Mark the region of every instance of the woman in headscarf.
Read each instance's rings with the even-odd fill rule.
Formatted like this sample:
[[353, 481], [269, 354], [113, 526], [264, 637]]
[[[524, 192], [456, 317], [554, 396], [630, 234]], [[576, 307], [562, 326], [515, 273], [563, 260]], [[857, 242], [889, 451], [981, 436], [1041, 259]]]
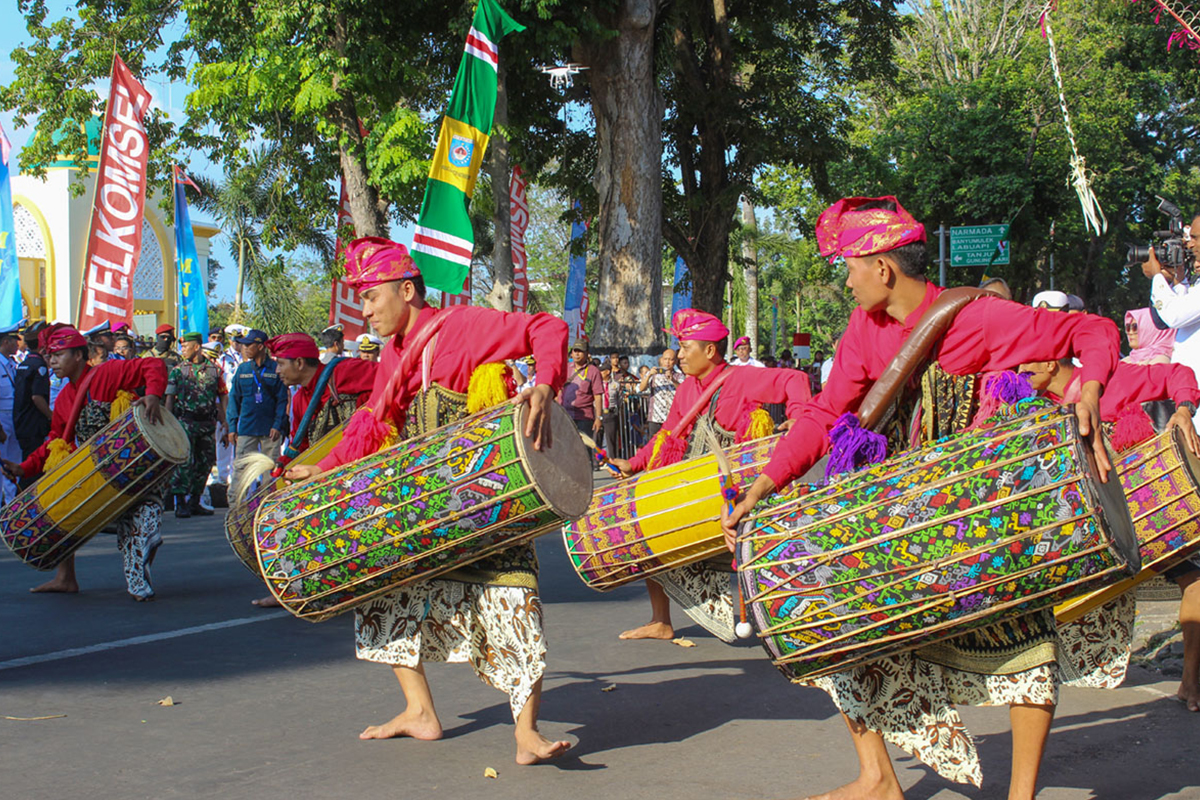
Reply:
[[1140, 308], [1127, 311], [1124, 320], [1124, 330], [1130, 346], [1130, 354], [1121, 360], [1131, 363], [1140, 364], [1162, 364], [1171, 362], [1176, 333], [1174, 329], [1160, 329], [1154, 324], [1149, 308]]

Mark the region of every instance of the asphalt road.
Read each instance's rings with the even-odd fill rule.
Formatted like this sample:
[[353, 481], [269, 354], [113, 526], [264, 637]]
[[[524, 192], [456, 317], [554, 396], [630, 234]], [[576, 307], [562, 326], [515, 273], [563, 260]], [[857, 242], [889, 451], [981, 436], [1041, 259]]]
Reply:
[[[402, 710], [402, 697], [389, 670], [355, 660], [349, 615], [315, 625], [249, 605], [264, 589], [236, 560], [223, 539], [219, 517], [178, 521], [168, 515], [154, 574], [158, 600], [137, 605], [125, 593], [114, 537], [101, 535], [79, 552], [78, 570], [83, 592], [76, 596], [29, 595], [26, 589], [44, 579], [4, 551], [0, 563], [0, 799], [51, 798], [406, 798], [775, 798], [827, 790], [854, 777], [855, 766], [847, 735], [830, 702], [821, 691], [791, 686], [770, 666], [758, 646], [727, 646], [694, 626], [680, 628], [695, 648], [660, 642], [618, 642], [617, 632], [646, 620], [649, 608], [640, 586], [600, 595], [584, 587], [570, 569], [557, 536], [539, 541], [549, 651], [541, 727], [548, 736], [577, 742], [569, 756], [551, 765], [516, 767], [511, 718], [505, 696], [481, 684], [467, 665], [429, 665], [429, 676], [447, 736], [441, 742], [360, 742], [356, 735], [366, 724], [382, 722]], [[1044, 800], [1200, 798], [1200, 720], [1171, 698], [1176, 684], [1136, 668], [1120, 691], [1064, 689], [1043, 772]], [[1010, 750], [1004, 709], [965, 709], [963, 715], [978, 740], [985, 777], [983, 790], [950, 784], [898, 750], [894, 753], [909, 800], [1005, 797]], [[8, 718], [57, 716], [36, 722]], [[170, 695], [176, 706], [156, 705]]]

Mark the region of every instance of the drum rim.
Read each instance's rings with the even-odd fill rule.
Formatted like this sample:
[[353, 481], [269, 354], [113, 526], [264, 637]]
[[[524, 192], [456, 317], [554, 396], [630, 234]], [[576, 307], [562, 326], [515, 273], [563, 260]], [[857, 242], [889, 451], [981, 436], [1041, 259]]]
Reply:
[[1084, 469], [1083, 482], [1094, 498], [1093, 510], [1098, 526], [1110, 535], [1117, 552], [1126, 561], [1124, 577], [1134, 577], [1141, 569], [1140, 543], [1137, 538], [1125, 495], [1116, 466], [1118, 461], [1106, 437], [1101, 430], [1094, 430], [1091, 436], [1100, 436], [1109, 460], [1110, 466], [1106, 482], [1100, 481], [1100, 472], [1093, 448], [1086, 437], [1081, 435], [1074, 405], [1063, 407], [1063, 412], [1074, 435], [1074, 447]]
[[[594, 476], [586, 446], [577, 434], [577, 427], [559, 402], [553, 402], [549, 407], [548, 412], [552, 418], [560, 421], [561, 434], [554, 437], [551, 450], [536, 451], [524, 433], [525, 422], [532, 408], [527, 404], [520, 404], [513, 412], [515, 440], [521, 461], [527, 466], [533, 485], [548, 507], [566, 521], [574, 521], [583, 516], [591, 505], [594, 489]], [[543, 464], [550, 466], [565, 462], [577, 459], [585, 468], [580, 472], [587, 475], [578, 491], [557, 493], [553, 499], [548, 494], [544, 471], [538, 469], [536, 465]], [[569, 471], [559, 468], [557, 473], [574, 478]], [[548, 455], [552, 452], [558, 452], [561, 458], [553, 459]]]
[[[187, 434], [177, 417], [160, 404], [161, 419], [159, 423], [151, 423], [148, 418], [146, 408], [141, 405], [133, 405], [131, 410], [135, 424], [151, 449], [164, 460], [174, 464], [182, 464], [187, 462], [190, 451], [190, 445]], [[161, 437], [155, 435], [158, 429], [173, 429], [177, 434], [180, 440], [184, 445], [184, 451], [182, 455], [178, 456], [165, 450]]]

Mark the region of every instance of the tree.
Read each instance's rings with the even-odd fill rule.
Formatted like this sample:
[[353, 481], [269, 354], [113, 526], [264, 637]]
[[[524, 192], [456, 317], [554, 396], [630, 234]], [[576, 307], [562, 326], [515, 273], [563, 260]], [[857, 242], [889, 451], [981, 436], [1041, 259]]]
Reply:
[[[893, 194], [932, 231], [940, 223], [951, 225], [1011, 222], [1012, 263], [1005, 267], [957, 269], [950, 274], [950, 283], [976, 285], [984, 272], [1006, 278], [1020, 300], [1046, 285], [1053, 223], [1057, 286], [1081, 295], [1093, 311], [1114, 315], [1146, 303], [1147, 291], [1139, 270], [1125, 268], [1125, 241], [1142, 241], [1159, 226], [1153, 194], [1166, 194], [1186, 201], [1188, 187], [1198, 188], [1196, 139], [1200, 115], [1196, 102], [1200, 78], [1191, 61], [1163, 53], [1162, 34], [1151, 17], [1118, 3], [1084, 8], [1065, 4], [1052, 13], [1064, 85], [1079, 149], [1093, 173], [1093, 184], [1110, 222], [1103, 237], [1085, 231], [1076, 194], [1066, 183], [1071, 148], [1064, 127], [1045, 41], [1024, 8], [1004, 4], [966, 3], [942, 6], [918, 3], [904, 41], [898, 45], [898, 73], [894, 79], [875, 78], [847, 88], [855, 106], [846, 158], [830, 166], [830, 180], [842, 195]], [[768, 171], [773, 203], [801, 230], [810, 231], [824, 205], [805, 173], [785, 166]]]
[[244, 313], [244, 291], [249, 276], [251, 286], [266, 287], [256, 272], [274, 263], [266, 253], [264, 242], [287, 242], [295, 249], [307, 250], [327, 262], [332, 258], [333, 243], [331, 237], [319, 228], [303, 223], [292, 201], [290, 159], [283, 157], [278, 147], [262, 146], [251, 152], [243, 164], [228, 174], [220, 184], [197, 177], [203, 193], [195, 205], [213, 215], [221, 230], [230, 237], [237, 260], [237, 280], [232, 317], [239, 321]]
[[643, 353], [662, 344], [661, 263], [662, 259], [661, 216], [662, 99], [656, 82], [654, 37], [659, 5], [655, 0], [618, 0], [612, 8], [597, 12], [598, 20], [616, 34], [579, 42], [576, 50], [579, 60], [590, 67], [587, 77], [596, 129], [595, 189], [598, 200], [597, 231], [599, 280], [598, 295], [592, 306], [595, 312], [594, 342], [608, 349]]
[[732, 4], [722, 0], [676, 0], [663, 21], [664, 57], [670, 61], [663, 83], [667, 106], [664, 234], [671, 247], [683, 256], [693, 276], [695, 306], [716, 313], [720, 311], [728, 272], [731, 236], [740, 195], [756, 198], [754, 175], [766, 165], [788, 165], [827, 195], [831, 191], [826, 166], [842, 157], [851, 109], [843, 88], [849, 83], [890, 71], [892, 35], [898, 27], [895, 4], [870, 0], [764, 0]]

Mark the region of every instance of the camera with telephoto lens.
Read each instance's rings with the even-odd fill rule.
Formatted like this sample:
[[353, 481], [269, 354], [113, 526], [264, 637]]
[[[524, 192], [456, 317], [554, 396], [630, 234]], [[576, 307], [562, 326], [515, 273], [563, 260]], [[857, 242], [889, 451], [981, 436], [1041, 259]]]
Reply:
[[1142, 245], [1134, 243], [1128, 244], [1126, 267], [1139, 265], [1149, 260], [1151, 245], [1163, 267], [1177, 274], [1181, 268], [1190, 270], [1192, 266], [1192, 255], [1186, 244], [1184, 237], [1183, 214], [1177, 206], [1160, 196], [1155, 196], [1159, 201], [1158, 210], [1164, 213], [1169, 219], [1169, 230], [1155, 231], [1153, 244]]

